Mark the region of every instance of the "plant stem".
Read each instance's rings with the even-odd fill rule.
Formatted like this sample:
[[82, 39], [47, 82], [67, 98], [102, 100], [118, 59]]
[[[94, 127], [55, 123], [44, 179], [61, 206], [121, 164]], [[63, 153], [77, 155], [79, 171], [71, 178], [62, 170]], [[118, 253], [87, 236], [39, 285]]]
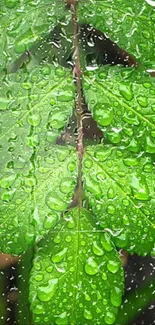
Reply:
[[80, 60], [79, 49], [78, 28], [77, 20], [76, 9], [77, 0], [72, 0], [71, 3], [70, 7], [72, 16], [73, 28], [73, 36], [74, 54], [73, 56], [75, 65], [74, 68], [73, 72], [75, 77], [76, 87], [76, 101], [77, 121], [78, 134], [77, 145], [78, 157], [79, 161], [78, 172], [78, 206], [81, 207], [82, 203], [82, 194], [83, 190], [82, 183], [82, 163], [84, 150], [83, 143], [83, 131], [82, 116], [83, 112], [82, 101], [82, 90], [81, 71]]

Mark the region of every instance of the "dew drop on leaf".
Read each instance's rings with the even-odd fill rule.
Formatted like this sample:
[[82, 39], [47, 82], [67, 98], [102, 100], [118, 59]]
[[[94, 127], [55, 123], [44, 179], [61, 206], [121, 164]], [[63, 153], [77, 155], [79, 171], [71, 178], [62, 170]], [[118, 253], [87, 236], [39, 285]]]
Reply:
[[103, 250], [99, 247], [96, 241], [94, 241], [92, 247], [92, 249], [95, 255], [100, 256], [102, 256], [104, 254]]
[[50, 300], [54, 295], [56, 292], [58, 281], [58, 279], [51, 279], [53, 280], [49, 280], [47, 285], [46, 286], [38, 287], [37, 291], [37, 295], [39, 300], [45, 302], [50, 301]]
[[64, 313], [60, 314], [56, 320], [56, 324], [59, 325], [67, 325], [68, 323], [67, 313], [66, 312], [62, 312]]
[[133, 192], [134, 197], [138, 200], [143, 200], [145, 201], [150, 199], [150, 195], [148, 185], [147, 185], [145, 176], [139, 176], [133, 175], [131, 184], [131, 188]]
[[143, 107], [145, 107], [146, 108], [148, 104], [148, 100], [145, 96], [141, 96], [137, 98], [138, 103]]
[[113, 199], [115, 195], [113, 188], [112, 187], [108, 189], [107, 195], [109, 199]]
[[37, 273], [34, 278], [35, 278], [35, 280], [39, 282], [40, 281], [42, 281], [44, 277], [42, 273]]
[[64, 258], [66, 256], [67, 248], [64, 248], [64, 249], [56, 254], [55, 253], [52, 257], [52, 262], [57, 263], [61, 262]]
[[104, 249], [109, 252], [113, 250], [113, 247], [111, 243], [109, 235], [107, 233], [103, 233], [102, 235], [101, 233], [100, 240], [100, 241]]
[[112, 273], [117, 273], [117, 272], [119, 269], [119, 263], [116, 262], [112, 260], [109, 260], [107, 264], [107, 266], [108, 270]]
[[47, 230], [53, 228], [57, 221], [57, 216], [51, 215], [47, 215], [45, 218], [43, 226], [45, 230], [46, 228]]
[[5, 0], [5, 4], [7, 8], [8, 7], [10, 9], [12, 9], [17, 5], [18, 1], [19, 0]]
[[92, 314], [89, 310], [85, 309], [84, 311], [84, 315], [85, 319], [91, 320], [93, 318]]
[[70, 192], [73, 188], [74, 184], [74, 180], [71, 178], [63, 178], [62, 182], [61, 180], [60, 189], [61, 191], [66, 194]]
[[64, 211], [66, 209], [67, 205], [63, 200], [62, 202], [62, 200], [57, 193], [51, 192], [49, 192], [46, 197], [45, 201], [47, 206], [51, 209], [57, 211]]
[[32, 126], [38, 126], [40, 122], [40, 120], [41, 120], [39, 115], [35, 114], [33, 114], [29, 116], [28, 119], [28, 123]]
[[115, 206], [113, 205], [108, 205], [107, 210], [108, 213], [112, 215], [113, 214], [115, 213]]
[[97, 263], [93, 260], [94, 259], [90, 257], [85, 264], [85, 272], [89, 275], [95, 275], [98, 271], [98, 267]]
[[132, 89], [130, 83], [129, 85], [121, 84], [119, 86], [120, 94], [128, 101], [132, 100], [133, 98], [133, 94]]
[[35, 315], [36, 313], [38, 315], [43, 313], [44, 311], [44, 309], [42, 305], [38, 304], [34, 307], [33, 311]]
[[111, 312], [107, 312], [104, 318], [105, 321], [107, 325], [110, 325], [114, 323], [115, 319], [115, 315]]
[[115, 287], [111, 290], [110, 297], [110, 299], [113, 306], [118, 307], [121, 305], [122, 301], [122, 293], [120, 289], [121, 288]]
[[155, 153], [155, 144], [148, 135], [146, 138], [146, 142], [145, 147], [146, 152], [151, 153]]
[[94, 111], [94, 117], [98, 122], [101, 126], [106, 126], [110, 125], [113, 119], [114, 113], [113, 114], [113, 109], [108, 107], [108, 108], [101, 106], [101, 103], [98, 107], [98, 105], [95, 106]]
[[96, 158], [100, 161], [102, 162], [106, 160], [111, 154], [112, 150], [110, 149], [112, 148], [106, 147], [102, 148], [99, 148], [99, 149], [95, 151], [95, 158]]
[[125, 158], [123, 161], [126, 166], [134, 166], [138, 165], [139, 161], [137, 158]]

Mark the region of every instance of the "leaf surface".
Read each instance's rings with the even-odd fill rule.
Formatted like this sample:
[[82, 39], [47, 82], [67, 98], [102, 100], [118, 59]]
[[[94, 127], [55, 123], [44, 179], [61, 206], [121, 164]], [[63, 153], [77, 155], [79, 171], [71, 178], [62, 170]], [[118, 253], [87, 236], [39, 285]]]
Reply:
[[[34, 237], [34, 217], [38, 212], [36, 195], [38, 195], [38, 187], [41, 183], [41, 177], [38, 171], [42, 169], [42, 176], [46, 168], [48, 175], [51, 167], [50, 163], [59, 167], [57, 177], [57, 186], [63, 175], [60, 171], [61, 169], [61, 161], [53, 161], [57, 159], [57, 152], [50, 148], [52, 143], [56, 141], [57, 136], [63, 128], [72, 112], [74, 100], [74, 86], [70, 82], [70, 77], [64, 69], [51, 67], [47, 65], [42, 66], [42, 67], [35, 69], [29, 74], [23, 74], [21, 70], [19, 73], [7, 76], [0, 86], [1, 90], [0, 100], [2, 133], [1, 134], [1, 179], [0, 183], [1, 189], [1, 249], [7, 252], [18, 253], [27, 248], [27, 245], [32, 244]], [[51, 174], [48, 185], [43, 184], [49, 189], [55, 176]], [[59, 156], [63, 155], [67, 156], [71, 148], [67, 148], [67, 154], [64, 153], [66, 148], [62, 148]], [[70, 191], [74, 191], [75, 182], [73, 178], [73, 183], [69, 183], [71, 187]], [[76, 165], [76, 157], [69, 156], [70, 161], [75, 160], [74, 165]], [[66, 164], [66, 175], [63, 177], [70, 177], [69, 172]], [[43, 153], [47, 160], [41, 158], [39, 159], [39, 155]], [[65, 195], [63, 199], [68, 199]], [[53, 156], [51, 160], [50, 155]]]
[[2, 0], [0, 4], [0, 21], [1, 19], [0, 33], [2, 36], [0, 39], [1, 56], [0, 57], [0, 66], [5, 67], [9, 60], [14, 61], [20, 54], [24, 52], [31, 47], [33, 43], [41, 39], [47, 32], [51, 31], [56, 24], [56, 22], [65, 17], [64, 5], [63, 1], [54, 1], [44, 0], [34, 1]]
[[83, 177], [86, 196], [89, 209], [96, 218], [96, 222], [104, 229], [110, 232], [113, 237], [112, 239], [118, 247], [124, 248], [130, 252], [145, 255], [148, 253], [154, 252], [155, 236], [155, 222], [154, 215], [155, 201], [154, 199], [155, 195], [154, 191], [155, 185], [155, 172], [152, 158], [148, 157], [143, 154], [139, 155], [135, 154], [132, 155], [122, 148], [116, 148], [109, 145], [105, 146], [99, 145], [97, 146], [87, 147], [84, 160], [83, 168]]
[[154, 28], [154, 8], [148, 4], [145, 0], [140, 0], [137, 2], [125, 0], [126, 1], [118, 0], [108, 0], [104, 1], [96, 0], [89, 0], [87, 1], [81, 1], [80, 4], [78, 14], [81, 21], [89, 23], [106, 34], [123, 49], [127, 51], [131, 54], [135, 56], [138, 61], [145, 65], [150, 69], [154, 67], [154, 60], [155, 54], [154, 45], [155, 41]]
[[93, 225], [93, 220], [91, 214], [84, 209], [75, 208], [67, 213], [64, 220], [57, 225], [45, 240], [41, 241], [35, 256], [30, 283], [30, 291], [31, 307], [33, 310], [35, 322], [42, 325], [47, 323], [54, 324], [81, 324], [85, 323], [90, 324], [113, 324], [117, 312], [117, 308], [121, 303], [121, 298], [123, 287], [123, 276], [121, 264], [118, 254], [109, 238], [108, 234], [97, 232]]
[[106, 66], [106, 67], [97, 69], [96, 71], [86, 73], [84, 77], [84, 92], [89, 109], [91, 110], [94, 118], [98, 123], [105, 136], [106, 141], [110, 142], [116, 145], [120, 143], [126, 147], [131, 152], [137, 153], [144, 150], [147, 153], [155, 153], [155, 81], [146, 72], [138, 69], [129, 68], [113, 67]]

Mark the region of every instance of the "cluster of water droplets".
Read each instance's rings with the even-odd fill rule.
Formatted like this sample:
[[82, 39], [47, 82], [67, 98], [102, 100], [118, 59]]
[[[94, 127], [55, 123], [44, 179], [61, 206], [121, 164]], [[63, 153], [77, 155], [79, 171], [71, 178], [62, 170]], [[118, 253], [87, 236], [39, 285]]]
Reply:
[[[144, 150], [150, 154], [155, 153], [155, 130], [154, 126], [155, 118], [155, 109], [154, 98], [155, 92], [154, 83], [147, 73], [141, 71], [139, 72], [132, 68], [128, 69], [117, 67], [113, 68], [106, 67], [100, 69], [95, 72], [89, 72], [88, 75], [89, 79], [85, 78], [84, 89], [86, 99], [93, 114], [94, 119], [97, 121], [104, 134], [105, 140], [115, 145], [122, 143], [130, 152], [137, 153]], [[96, 72], [95, 81], [94, 79], [94, 75]]]
[[114, 240], [117, 246], [123, 248], [127, 249], [132, 252], [136, 252], [145, 255], [149, 252], [154, 253], [154, 230], [152, 222], [154, 218], [152, 212], [153, 205], [154, 189], [152, 181], [154, 171], [153, 162], [151, 157], [147, 157], [143, 154], [139, 155], [135, 154], [129, 156], [125, 148], [115, 148], [110, 145], [104, 146], [100, 145], [93, 147], [88, 147], [83, 166], [84, 170], [83, 176], [85, 189], [89, 207], [96, 219], [96, 222], [103, 228], [109, 231], [114, 236]]
[[82, 209], [79, 216], [79, 209], [75, 209], [65, 215], [65, 219], [58, 224], [45, 241], [40, 243], [34, 262], [31, 279], [30, 291], [35, 322], [40, 324], [51, 322], [58, 324], [66, 325], [72, 322], [79, 324], [83, 323], [83, 319], [91, 324], [92, 319], [95, 325], [103, 322], [106, 324], [113, 324], [116, 317], [117, 308], [121, 303], [123, 284], [122, 279], [123, 275], [118, 255], [107, 233], [99, 233], [92, 227], [92, 217], [86, 210]]

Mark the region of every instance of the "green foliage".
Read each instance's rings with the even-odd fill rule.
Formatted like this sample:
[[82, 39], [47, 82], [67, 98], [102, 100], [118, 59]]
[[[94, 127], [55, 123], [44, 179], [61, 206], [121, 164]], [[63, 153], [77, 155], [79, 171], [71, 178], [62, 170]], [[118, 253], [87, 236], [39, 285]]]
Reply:
[[[70, 70], [57, 65], [43, 63], [39, 65], [25, 67], [14, 74], [3, 74], [0, 86], [0, 103], [2, 130], [1, 135], [1, 166], [2, 176], [1, 181], [0, 250], [8, 253], [19, 254], [25, 251], [36, 242], [37, 246], [30, 281], [30, 300], [35, 322], [42, 325], [48, 323], [60, 325], [79, 324], [113, 324], [116, 318], [117, 310], [120, 305], [123, 291], [123, 272], [116, 246], [143, 255], [154, 253], [155, 230], [154, 221], [154, 199], [155, 177], [154, 165], [155, 143], [155, 86], [151, 78], [142, 68], [98, 67], [94, 71], [83, 71], [83, 89], [87, 104], [104, 135], [104, 139], [100, 145], [86, 146], [84, 152], [82, 170], [82, 178], [84, 193], [80, 193], [84, 205], [69, 209], [73, 196], [77, 194], [77, 180], [80, 176], [79, 152], [71, 145], [60, 146], [56, 144], [58, 137], [62, 132], [73, 112], [75, 95], [75, 84]], [[145, 65], [152, 67], [153, 35], [152, 31], [153, 9], [142, 0], [135, 4], [129, 1], [89, 1], [80, 1], [77, 11], [79, 19], [105, 32], [122, 47], [126, 49]], [[0, 5], [1, 29], [1, 48], [0, 65], [2, 70], [16, 59], [21, 52], [30, 49], [35, 40], [41, 40], [60, 20], [67, 25], [71, 16], [64, 9], [64, 2], [60, 1], [52, 3], [46, 0], [34, 1], [2, 0]]]
[[83, 324], [84, 320], [89, 324], [96, 323], [103, 323], [103, 314], [105, 323], [112, 324], [116, 316], [117, 308], [121, 303], [121, 299], [123, 288], [123, 272], [118, 254], [114, 246], [109, 237], [105, 232], [99, 233], [94, 225], [94, 221], [90, 213], [83, 209], [76, 208], [71, 210], [59, 224], [51, 231], [47, 237], [40, 242], [36, 254], [30, 284], [30, 298], [32, 302], [31, 307], [36, 316], [36, 322], [42, 324], [46, 323], [55, 324]]

